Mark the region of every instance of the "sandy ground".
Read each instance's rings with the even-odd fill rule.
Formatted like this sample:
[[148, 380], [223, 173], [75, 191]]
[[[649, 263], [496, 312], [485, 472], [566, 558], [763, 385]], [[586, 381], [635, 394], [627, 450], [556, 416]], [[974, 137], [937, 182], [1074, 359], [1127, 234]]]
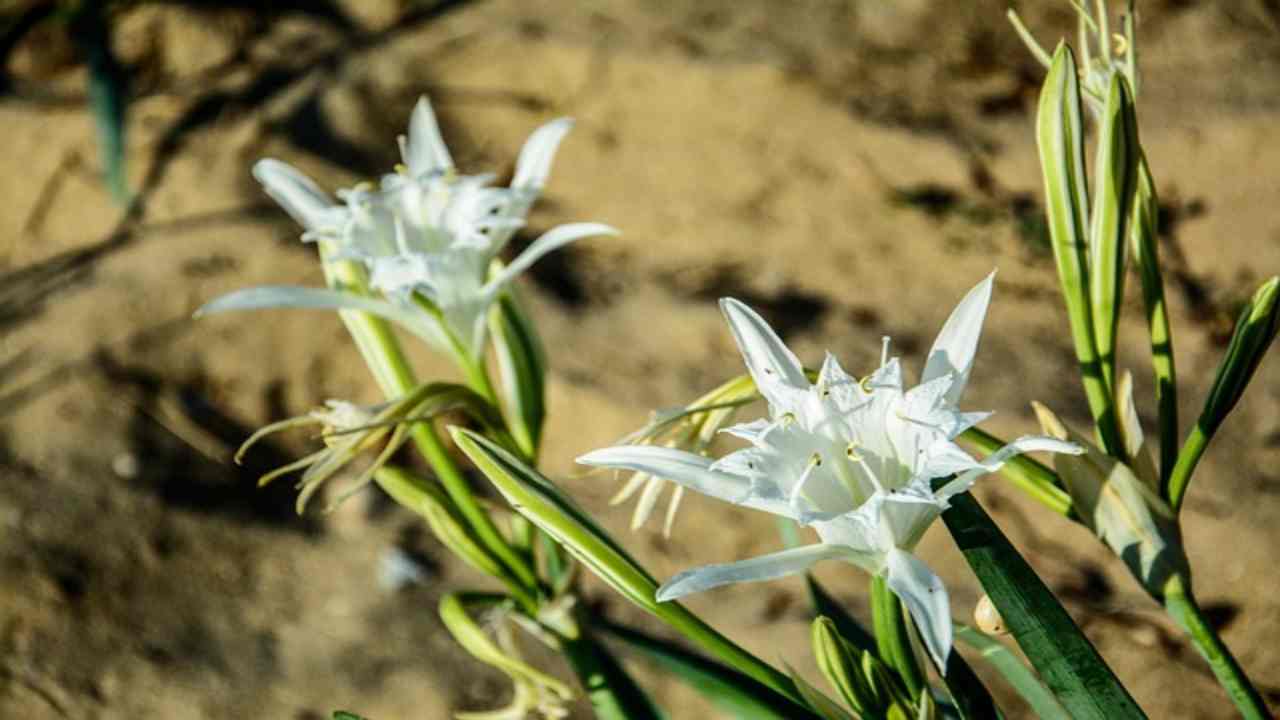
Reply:
[[[430, 92], [462, 168], [505, 172], [528, 130], [561, 113], [578, 118], [529, 233], [572, 219], [611, 222], [623, 237], [582, 243], [542, 263], [525, 284], [553, 357], [546, 469], [620, 534], [629, 512], [606, 506], [614, 487], [606, 476], [580, 477], [568, 459], [635, 429], [653, 408], [681, 404], [741, 368], [713, 300], [731, 294], [761, 308], [809, 363], [830, 348], [855, 372], [871, 366], [883, 334], [892, 335], [911, 373], [956, 299], [994, 267], [1000, 278], [969, 402], [999, 411], [991, 429], [1010, 435], [1034, 429], [1027, 401], [1040, 398], [1079, 424], [1085, 417], [1051, 262], [1037, 230], [1039, 183], [1031, 126], [1038, 71], [1002, 20], [1003, 3], [683, 1], [520, 2], [506, 0], [424, 12], [389, 2], [347, 2], [332, 16], [142, 7], [118, 16], [119, 52], [136, 69], [128, 167], [142, 210], [126, 218], [99, 184], [92, 121], [83, 108], [84, 78], [52, 36], [20, 46], [9, 68], [20, 81], [0, 105], [4, 142], [0, 249], [0, 717], [319, 718], [347, 706], [375, 718], [446, 717], [450, 710], [493, 707], [507, 692], [500, 678], [471, 662], [436, 621], [438, 594], [478, 583], [406, 514], [370, 492], [331, 516], [294, 517], [288, 487], [253, 491], [255, 474], [307, 451], [302, 437], [267, 444], [241, 469], [228, 463], [230, 451], [252, 428], [336, 397], [372, 402], [376, 392], [334, 316], [278, 312], [190, 321], [192, 309], [223, 292], [256, 283], [320, 283], [319, 270], [295, 227], [260, 194], [247, 169], [267, 153], [296, 163], [333, 188], [376, 175], [396, 161], [394, 143], [418, 94]], [[1230, 329], [1230, 312], [1258, 281], [1280, 269], [1276, 126], [1280, 52], [1271, 2], [1142, 2], [1145, 69], [1140, 125], [1163, 200], [1184, 418], [1194, 417]], [[1201, 598], [1272, 703], [1280, 703], [1280, 604], [1275, 566], [1280, 365], [1269, 361], [1210, 453], [1189, 499], [1184, 525]], [[1219, 690], [1192, 650], [1110, 556], [1081, 529], [1044, 512], [992, 477], [976, 493], [1062, 599], [1153, 718], [1231, 718]], [[689, 498], [669, 542], [652, 530], [621, 536], [657, 576], [778, 548], [771, 519], [702, 498]], [[793, 580], [711, 592], [688, 603], [745, 646], [811, 674], [802, 586]], [[951, 586], [957, 615], [967, 615], [980, 591], [944, 530], [931, 532], [921, 551]], [[1130, 292], [1122, 364], [1136, 370], [1143, 411], [1152, 410], [1138, 298]], [[425, 583], [393, 592], [379, 588], [379, 566], [394, 548], [416, 557], [428, 573]], [[637, 663], [637, 673], [677, 718], [707, 716], [702, 700]], [[866, 611], [865, 578], [844, 567], [823, 567], [819, 573], [857, 613]], [[1043, 38], [1066, 29], [1065, 3], [1020, 3]], [[623, 602], [589, 585], [611, 615], [662, 631]], [[422, 351], [418, 365], [423, 377], [450, 377], [448, 365]], [[1001, 690], [1012, 717], [1024, 711]]]

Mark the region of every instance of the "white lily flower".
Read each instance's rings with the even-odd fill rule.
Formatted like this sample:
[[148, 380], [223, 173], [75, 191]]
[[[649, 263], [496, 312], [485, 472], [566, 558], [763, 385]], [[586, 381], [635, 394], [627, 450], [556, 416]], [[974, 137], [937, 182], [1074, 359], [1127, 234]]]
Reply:
[[[415, 293], [423, 297], [439, 310], [448, 329], [473, 356], [481, 350], [485, 328], [485, 313], [503, 285], [546, 254], [570, 242], [590, 235], [615, 234], [611, 228], [593, 223], [561, 226], [543, 235], [494, 277], [490, 277], [491, 265], [525, 221], [525, 217], [545, 185], [556, 150], [573, 123], [565, 117], [542, 126], [530, 136], [519, 155], [512, 183], [508, 188], [490, 187], [493, 175], [461, 175], [456, 172], [430, 106], [424, 96], [414, 110], [407, 138], [400, 137], [403, 164], [397, 173], [385, 176], [375, 200], [383, 206], [368, 209], [370, 216], [385, 216], [390, 222], [369, 222], [347, 240], [347, 250], [369, 264], [370, 286], [392, 299], [411, 303]], [[350, 204], [369, 202], [370, 194], [354, 193], [345, 197]]]
[[[612, 227], [595, 223], [563, 224], [543, 234], [503, 268], [495, 270], [495, 261], [519, 228], [546, 183], [557, 147], [573, 123], [564, 117], [537, 128], [521, 150], [510, 188], [490, 187], [493, 175], [458, 175], [425, 96], [413, 111], [408, 136], [399, 138], [403, 163], [396, 173], [384, 176], [378, 188], [368, 184], [338, 191], [339, 204], [301, 172], [278, 160], [264, 159], [255, 165], [254, 174], [271, 196], [305, 228], [304, 241], [321, 241], [327, 260], [357, 260], [368, 266], [370, 287], [384, 295], [389, 303], [346, 293], [303, 288], [259, 288], [233, 294], [208, 305], [203, 312], [283, 306], [347, 308], [371, 312], [403, 324], [440, 349], [459, 349], [473, 359], [483, 353], [487, 310], [505, 285], [546, 254], [583, 237], [618, 234]], [[421, 317], [424, 306], [435, 319]]]
[[[860, 382], [843, 371], [833, 356], [827, 355], [816, 384], [810, 384], [799, 361], [760, 316], [735, 299], [722, 300], [720, 304], [757, 387], [769, 404], [768, 417], [725, 430], [751, 444], [718, 460], [683, 451], [653, 446], [621, 446], [594, 451], [577, 459], [583, 464], [629, 470], [667, 479], [722, 500], [787, 517], [816, 530], [822, 542], [734, 563], [706, 566], [681, 573], [659, 588], [659, 602], [730, 583], [771, 579], [800, 572], [822, 559], [839, 558], [885, 577], [910, 612], [933, 659], [943, 669], [953, 641], [948, 595], [940, 579], [911, 552], [933, 521], [948, 507], [948, 500], [1019, 453], [1033, 451], [1079, 453], [1076, 445], [1047, 437], [1024, 436], [979, 462], [956, 444], [954, 438], [990, 413], [963, 413], [956, 407], [972, 366], [992, 288], [994, 273], [967, 294], [943, 327], [928, 357], [920, 386], [904, 390], [899, 360], [890, 356], [886, 337], [879, 369]], [[936, 492], [931, 480], [950, 475], [956, 476]]]

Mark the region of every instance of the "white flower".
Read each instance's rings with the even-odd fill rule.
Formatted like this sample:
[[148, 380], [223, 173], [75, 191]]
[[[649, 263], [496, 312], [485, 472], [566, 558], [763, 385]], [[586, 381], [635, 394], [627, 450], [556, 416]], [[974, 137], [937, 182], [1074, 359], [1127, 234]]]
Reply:
[[[799, 361], [757, 314], [735, 299], [720, 302], [751, 376], [769, 405], [768, 417], [725, 430], [751, 444], [718, 460], [687, 452], [652, 446], [620, 446], [592, 452], [578, 459], [583, 464], [617, 468], [663, 477], [719, 499], [780, 515], [815, 528], [822, 542], [734, 563], [708, 566], [678, 574], [658, 591], [658, 600], [665, 601], [728, 583], [770, 579], [802, 571], [821, 559], [840, 558], [885, 577], [910, 612], [933, 659], [944, 669], [953, 638], [948, 597], [940, 578], [910, 552], [954, 495], [968, 490], [978, 477], [996, 470], [1010, 457], [1025, 451], [1079, 452], [1075, 445], [1046, 437], [1023, 437], [979, 462], [952, 441], [964, 430], [987, 417], [988, 413], [961, 413], [956, 406], [970, 373], [992, 288], [991, 275], [965, 296], [941, 331], [928, 357], [920, 385], [906, 391], [898, 359], [889, 357], [886, 337], [879, 369], [861, 382], [845, 373], [829, 354], [814, 385], [809, 382]], [[930, 485], [933, 478], [956, 476], [935, 492]]]
[[[368, 267], [370, 286], [391, 302], [358, 301], [325, 291], [291, 288], [263, 288], [237, 293], [211, 304], [204, 312], [272, 306], [336, 307], [365, 310], [402, 323], [442, 349], [459, 349], [474, 359], [483, 353], [486, 312], [505, 284], [548, 253], [585, 236], [618, 234], [605, 224], [587, 223], [563, 224], [543, 234], [504, 268], [495, 269], [495, 262], [525, 218], [546, 182], [557, 147], [573, 123], [562, 117], [534, 131], [520, 153], [510, 188], [489, 187], [493, 175], [458, 175], [442, 139], [430, 105], [424, 96], [413, 111], [408, 137], [400, 137], [403, 164], [376, 187], [366, 184], [337, 192], [339, 204], [301, 172], [278, 160], [264, 158], [255, 165], [254, 174], [271, 196], [305, 228], [304, 241], [321, 241], [328, 260], [356, 260]], [[441, 324], [422, 318], [424, 306]]]

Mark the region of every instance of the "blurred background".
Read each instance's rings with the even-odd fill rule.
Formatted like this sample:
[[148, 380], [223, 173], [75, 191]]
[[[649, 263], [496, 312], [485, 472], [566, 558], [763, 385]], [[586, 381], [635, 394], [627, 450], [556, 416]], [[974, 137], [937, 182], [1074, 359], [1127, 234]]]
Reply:
[[[0, 716], [18, 718], [323, 718], [343, 707], [377, 718], [437, 718], [506, 702], [507, 684], [457, 648], [435, 617], [439, 593], [482, 584], [409, 515], [369, 490], [331, 514], [294, 515], [289, 481], [255, 491], [257, 474], [307, 453], [311, 438], [287, 435], [258, 446], [238, 468], [229, 456], [252, 429], [336, 398], [372, 403], [379, 395], [333, 314], [279, 311], [191, 320], [201, 303], [243, 285], [322, 283], [313, 249], [249, 176], [253, 161], [268, 154], [296, 164], [331, 189], [378, 177], [399, 159], [395, 143], [419, 94], [430, 95], [461, 170], [506, 175], [530, 130], [559, 114], [578, 119], [520, 244], [559, 222], [596, 219], [622, 229], [622, 237], [588, 240], [544, 259], [523, 283], [551, 353], [550, 415], [544, 465], [662, 579], [693, 564], [737, 559], [780, 547], [771, 517], [688, 496], [669, 541], [654, 527], [628, 534], [629, 509], [607, 507], [616, 486], [608, 475], [581, 476], [569, 460], [639, 427], [652, 409], [682, 404], [742, 369], [714, 300], [730, 294], [758, 307], [811, 365], [829, 348], [856, 374], [876, 362], [881, 335], [891, 334], [911, 376], [956, 300], [994, 267], [1000, 272], [968, 404], [997, 411], [990, 428], [1007, 436], [1035, 430], [1027, 401], [1041, 399], [1082, 428], [1087, 420], [1044, 228], [1032, 119], [1041, 72], [1004, 20], [1005, 2], [711, 0], [203, 2], [5, 2], [0, 4], [0, 129], [0, 583]], [[1280, 270], [1280, 4], [1273, 0], [1139, 1], [1143, 83], [1138, 120], [1159, 190], [1185, 418], [1194, 417], [1231, 329], [1233, 311], [1260, 280]], [[1270, 361], [1211, 449], [1183, 514], [1202, 602], [1271, 703], [1280, 702], [1280, 525], [1280, 364]], [[1154, 718], [1231, 717], [1207, 668], [1113, 558], [1081, 528], [1042, 510], [993, 476], [975, 490]], [[688, 604], [749, 649], [813, 675], [803, 584], [792, 580], [706, 592]], [[956, 617], [968, 617], [981, 592], [945, 531], [934, 528], [921, 552], [950, 584]], [[1140, 303], [1132, 281], [1120, 363], [1136, 371], [1142, 412], [1153, 410]], [[1018, 10], [1047, 46], [1074, 26], [1067, 2], [1023, 0]], [[677, 718], [709, 716], [700, 698], [635, 661], [636, 672]], [[858, 614], [866, 613], [866, 577], [842, 565], [818, 573]], [[591, 597], [613, 617], [663, 632], [626, 603], [588, 582]], [[445, 361], [414, 348], [422, 377], [453, 377]], [[1009, 692], [997, 690], [1013, 716], [1023, 711]]]

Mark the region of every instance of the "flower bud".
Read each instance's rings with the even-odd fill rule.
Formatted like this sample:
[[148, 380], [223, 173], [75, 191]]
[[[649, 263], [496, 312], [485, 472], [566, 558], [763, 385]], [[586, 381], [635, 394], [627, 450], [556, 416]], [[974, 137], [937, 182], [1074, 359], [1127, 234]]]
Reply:
[[833, 621], [824, 616], [819, 616], [812, 625], [812, 645], [816, 661], [821, 672], [831, 685], [858, 715], [872, 715], [880, 708], [859, 664], [856, 649], [840, 635]]

